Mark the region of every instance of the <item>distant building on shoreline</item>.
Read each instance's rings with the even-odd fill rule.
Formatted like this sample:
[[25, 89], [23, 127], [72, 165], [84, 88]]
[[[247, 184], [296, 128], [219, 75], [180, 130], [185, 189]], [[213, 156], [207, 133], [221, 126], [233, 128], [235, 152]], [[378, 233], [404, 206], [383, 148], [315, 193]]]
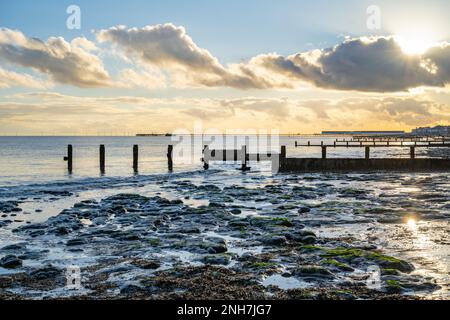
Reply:
[[405, 132], [403, 131], [322, 131], [322, 135], [398, 135], [405, 134]]
[[422, 127], [412, 130], [411, 134], [416, 135], [442, 136], [450, 136], [450, 126], [437, 126], [433, 127]]

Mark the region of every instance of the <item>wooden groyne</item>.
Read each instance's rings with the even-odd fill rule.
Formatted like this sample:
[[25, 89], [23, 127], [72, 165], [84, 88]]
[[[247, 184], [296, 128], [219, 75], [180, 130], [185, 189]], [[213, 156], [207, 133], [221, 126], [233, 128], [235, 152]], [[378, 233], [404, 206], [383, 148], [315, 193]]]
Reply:
[[[286, 156], [286, 147], [282, 145], [280, 153], [274, 154], [245, 154], [246, 161], [263, 161], [268, 160], [272, 162], [272, 170], [275, 172], [331, 172], [335, 171], [356, 172], [391, 171], [406, 172], [450, 171], [450, 159], [426, 158], [416, 158], [413, 146], [410, 150], [410, 158], [380, 158], [370, 159], [370, 147], [365, 147], [365, 158], [327, 158], [327, 146], [322, 146], [322, 158], [290, 158]], [[244, 160], [243, 150], [214, 150], [204, 149], [211, 155], [204, 157], [204, 168], [208, 169], [211, 161], [236, 161], [242, 158], [242, 168], [249, 168]]]
[[[101, 144], [99, 147], [99, 170], [102, 175], [104, 175], [106, 171], [106, 150], [105, 145]], [[70, 143], [67, 147], [67, 155], [62, 159], [67, 162], [67, 170], [69, 174], [73, 174], [73, 147]], [[133, 145], [132, 152], [132, 166], [134, 174], [138, 174], [139, 166], [139, 145]], [[173, 171], [173, 145], [168, 145], [167, 152], [167, 161], [168, 171]]]
[[[418, 159], [416, 156], [416, 148], [450, 148], [450, 137], [413, 137], [409, 136], [405, 137], [379, 137], [377, 136], [373, 137], [361, 136], [359, 137], [354, 137], [350, 140], [341, 140], [337, 139], [331, 144], [324, 144], [323, 140], [320, 144], [313, 144], [309, 141], [305, 144], [300, 144], [295, 140], [295, 147], [320, 147], [322, 151], [322, 158], [284, 158], [280, 159], [280, 172], [285, 172], [292, 171], [297, 172], [326, 171], [406, 171], [410, 172], [431, 171], [450, 171], [450, 159], [428, 158], [422, 158]], [[370, 153], [371, 148], [409, 148], [409, 158], [382, 158], [370, 159]], [[327, 158], [327, 148], [364, 148], [365, 152], [364, 158]]]
[[[370, 143], [360, 141], [356, 143], [349, 141], [342, 142], [334, 141], [333, 144], [325, 144], [323, 141], [319, 144], [311, 144], [311, 142], [304, 144], [295, 143], [295, 147], [317, 147], [321, 148], [321, 158], [288, 158], [286, 152], [286, 146], [281, 146], [279, 153], [265, 154], [247, 154], [244, 147], [239, 150], [212, 150], [205, 146], [203, 154], [204, 168], [208, 169], [211, 161], [236, 161], [241, 158], [242, 168], [247, 167], [247, 161], [261, 161], [268, 160], [272, 162], [272, 171], [277, 172], [330, 172], [334, 171], [357, 172], [390, 171], [407, 172], [450, 171], [450, 159], [430, 158], [416, 158], [416, 148], [437, 148], [450, 147], [450, 143], [446, 141], [427, 141], [423, 142], [413, 141], [399, 141], [393, 144], [389, 141], [375, 142], [371, 141]], [[371, 148], [381, 148], [409, 148], [409, 158], [370, 158], [370, 154]], [[327, 150], [330, 148], [364, 148], [364, 158], [327, 158]]]
[[[450, 159], [430, 158], [416, 158], [416, 148], [450, 148], [450, 144], [445, 141], [410, 142], [401, 141], [397, 143], [377, 142], [369, 142], [335, 141], [331, 144], [312, 144], [308, 141], [307, 145], [295, 142], [295, 147], [314, 147], [321, 148], [321, 158], [299, 158], [287, 157], [286, 146], [281, 146], [280, 152], [258, 153], [248, 153], [245, 145], [238, 149], [210, 149], [207, 145], [203, 147], [202, 155], [203, 169], [208, 170], [212, 162], [221, 161], [225, 162], [232, 161], [240, 163], [239, 170], [246, 171], [251, 170], [249, 162], [271, 161], [273, 172], [319, 172], [342, 171], [350, 172], [397, 171], [417, 172], [426, 171], [450, 171]], [[400, 147], [409, 148], [409, 158], [370, 158], [371, 148], [381, 148], [387, 148]], [[327, 149], [332, 148], [345, 148], [364, 148], [364, 158], [327, 158]], [[106, 168], [106, 149], [104, 144], [99, 146], [99, 168], [101, 175], [105, 174]], [[132, 164], [133, 172], [137, 175], [139, 168], [139, 145], [133, 145], [132, 152]], [[64, 158], [67, 163], [67, 169], [70, 175], [73, 171], [73, 145], [67, 145], [67, 154]], [[173, 145], [167, 145], [167, 167], [169, 172], [173, 172]]]
[[337, 171], [350, 172], [363, 172], [386, 171], [411, 172], [444, 171], [450, 171], [450, 159], [441, 159], [423, 158], [419, 159], [401, 158], [376, 158], [378, 159], [338, 158], [321, 159], [319, 158], [288, 158], [280, 160], [279, 172], [333, 172]]

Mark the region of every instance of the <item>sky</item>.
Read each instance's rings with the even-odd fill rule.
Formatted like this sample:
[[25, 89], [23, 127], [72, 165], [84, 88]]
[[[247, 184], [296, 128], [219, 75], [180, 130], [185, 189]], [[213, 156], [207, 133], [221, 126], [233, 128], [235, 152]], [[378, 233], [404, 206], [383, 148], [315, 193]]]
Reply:
[[[447, 0], [413, 1], [318, 0], [314, 1], [286, 0], [177, 0], [155, 1], [134, 0], [122, 1], [0, 0], [0, 135], [90, 135], [171, 132], [181, 129], [193, 130], [195, 126], [223, 131], [244, 129], [277, 130], [283, 133], [317, 133], [323, 130], [410, 130], [417, 127], [450, 124], [450, 22], [447, 16], [450, 11], [450, 4]], [[77, 6], [80, 12], [68, 10], [73, 5]]]

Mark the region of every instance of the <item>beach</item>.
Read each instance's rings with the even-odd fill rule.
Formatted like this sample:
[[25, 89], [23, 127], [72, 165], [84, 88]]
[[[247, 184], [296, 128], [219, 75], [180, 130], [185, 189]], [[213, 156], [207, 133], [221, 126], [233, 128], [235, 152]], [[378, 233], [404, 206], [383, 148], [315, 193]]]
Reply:
[[[450, 183], [446, 173], [397, 173], [393, 172], [325, 173], [300, 173], [272, 174], [269, 163], [250, 163], [251, 170], [242, 174], [233, 163], [211, 165], [210, 170], [203, 170], [200, 161], [190, 164], [174, 164], [174, 172], [167, 172], [165, 153], [171, 137], [38, 137], [30, 138], [2, 137], [0, 181], [0, 296], [4, 299], [121, 299], [448, 299], [450, 263]], [[336, 137], [280, 137], [280, 144], [287, 145], [287, 153], [294, 156], [318, 156], [320, 151], [292, 147], [294, 140], [327, 140]], [[75, 152], [73, 175], [67, 174], [63, 158], [67, 143], [73, 143]], [[139, 143], [142, 158], [139, 174], [133, 175], [131, 165], [131, 146]], [[98, 173], [98, 146], [101, 142], [106, 145], [107, 163], [105, 176]], [[397, 148], [374, 150], [373, 157], [393, 156], [408, 157], [407, 150]], [[67, 287], [68, 270], [79, 270], [80, 286]], [[358, 156], [360, 151], [332, 150], [328, 156]], [[380, 278], [370, 279], [373, 271], [379, 272]]]

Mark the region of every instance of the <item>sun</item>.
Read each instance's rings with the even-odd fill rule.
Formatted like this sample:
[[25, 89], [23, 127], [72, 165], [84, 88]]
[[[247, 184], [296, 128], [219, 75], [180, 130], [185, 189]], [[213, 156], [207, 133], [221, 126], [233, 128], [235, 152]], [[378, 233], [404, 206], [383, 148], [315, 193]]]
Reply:
[[413, 35], [396, 35], [395, 38], [396, 41], [400, 46], [403, 52], [410, 55], [420, 55], [424, 53], [432, 46], [432, 42], [423, 35], [419, 34], [415, 34]]
[[425, 30], [417, 31], [419, 30], [414, 31], [410, 30], [408, 31], [399, 33], [394, 35], [394, 39], [399, 45], [403, 52], [410, 55], [420, 55], [425, 53], [426, 51], [437, 43], [437, 37], [435, 33], [429, 30]]

